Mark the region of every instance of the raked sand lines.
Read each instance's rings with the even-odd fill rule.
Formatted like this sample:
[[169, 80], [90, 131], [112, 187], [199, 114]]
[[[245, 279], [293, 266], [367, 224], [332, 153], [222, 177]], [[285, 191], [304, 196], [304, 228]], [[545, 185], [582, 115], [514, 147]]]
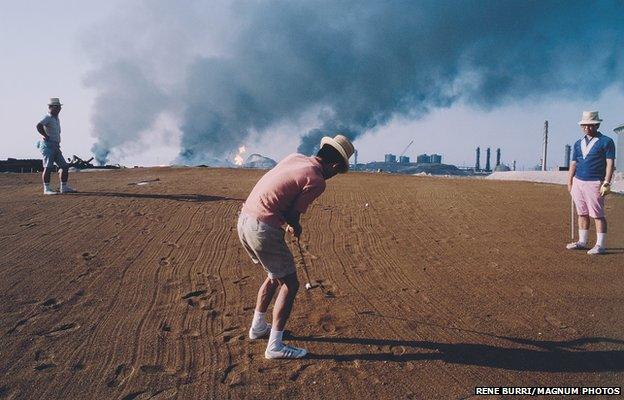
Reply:
[[[554, 186], [355, 173], [331, 179], [325, 192], [303, 217], [302, 251], [315, 288], [301, 291], [287, 329], [290, 342], [308, 348], [312, 357], [299, 361], [274, 362], [263, 359], [265, 341], [250, 341], [246, 338], [257, 289], [264, 277], [261, 267], [253, 265], [237, 240], [236, 219], [242, 200], [260, 176], [260, 171], [158, 168], [75, 175], [81, 195], [42, 199], [35, 175], [0, 175], [0, 188], [10, 185], [11, 190], [0, 191], [0, 222], [8, 228], [0, 236], [4, 258], [0, 259], [0, 344], [2, 348], [0, 398], [222, 399], [255, 398], [342, 398], [347, 393], [354, 398], [466, 398], [477, 384], [554, 385], [603, 384], [624, 379], [617, 355], [623, 351], [621, 285], [620, 253], [592, 260], [560, 250], [567, 234], [568, 197]], [[623, 198], [608, 199], [613, 220], [624, 218]], [[609, 235], [615, 252], [624, 235], [622, 227], [614, 224]], [[149, 185], [129, 187], [127, 183], [159, 178]], [[586, 361], [571, 367], [561, 355]], [[287, 236], [299, 264], [298, 248]]]

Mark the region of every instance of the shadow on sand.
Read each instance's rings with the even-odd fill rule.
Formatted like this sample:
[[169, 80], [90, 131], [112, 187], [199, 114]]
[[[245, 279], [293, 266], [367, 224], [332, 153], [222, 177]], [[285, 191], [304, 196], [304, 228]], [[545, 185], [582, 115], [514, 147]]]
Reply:
[[194, 194], [161, 194], [139, 193], [115, 192], [79, 192], [71, 194], [74, 196], [110, 197], [137, 199], [154, 199], [169, 200], [187, 202], [201, 202], [224, 201], [245, 201], [242, 199], [228, 197]]
[[[560, 372], [591, 372], [624, 371], [624, 341], [606, 338], [583, 338], [567, 341], [539, 341], [506, 337], [498, 337], [518, 344], [535, 347], [533, 349], [505, 347], [484, 344], [462, 343], [441, 343], [429, 341], [399, 340], [339, 337], [302, 337], [290, 335], [290, 339], [301, 341], [368, 346], [388, 346], [396, 351], [382, 353], [344, 354], [309, 354], [307, 358], [333, 360], [339, 362], [346, 362], [358, 360], [399, 362], [429, 360], [440, 360], [448, 363], [481, 366], [521, 371]], [[592, 344], [602, 344], [603, 349], [605, 344], [620, 345], [623, 350], [590, 350], [585, 347]], [[410, 354], [410, 349], [419, 351]]]

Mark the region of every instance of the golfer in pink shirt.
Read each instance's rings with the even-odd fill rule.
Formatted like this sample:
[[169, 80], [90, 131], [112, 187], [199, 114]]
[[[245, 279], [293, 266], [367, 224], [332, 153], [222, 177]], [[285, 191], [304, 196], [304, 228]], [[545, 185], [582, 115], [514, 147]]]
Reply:
[[[294, 259], [284, 239], [285, 231], [282, 227], [287, 224], [289, 230], [299, 239], [302, 232], [300, 216], [325, 189], [325, 181], [339, 173], [347, 173], [349, 166], [349, 159], [355, 150], [352, 144], [344, 135], [338, 135], [333, 138], [325, 136], [321, 141], [321, 148], [315, 157], [309, 157], [299, 154], [289, 155], [263, 176], [256, 184], [242, 207], [237, 227], [240, 240], [254, 263], [262, 266], [268, 276], [258, 291], [257, 300], [249, 335], [250, 339], [260, 339], [269, 334], [269, 339], [265, 354], [267, 359], [282, 358], [301, 358], [307, 354], [306, 350], [284, 344], [282, 338], [285, 325], [290, 314], [299, 285]], [[265, 314], [276, 292], [277, 296], [273, 311], [272, 326], [265, 321]]]

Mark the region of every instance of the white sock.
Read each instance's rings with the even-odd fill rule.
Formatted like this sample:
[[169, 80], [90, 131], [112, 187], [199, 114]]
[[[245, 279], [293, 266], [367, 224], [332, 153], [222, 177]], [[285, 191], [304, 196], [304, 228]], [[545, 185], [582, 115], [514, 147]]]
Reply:
[[273, 350], [277, 350], [282, 348], [283, 346], [282, 338], [283, 336], [283, 331], [278, 331], [272, 328], [270, 332], [270, 334], [268, 344], [268, 349]]
[[266, 325], [265, 314], [267, 313], [256, 311], [254, 311], [254, 314], [252, 324], [252, 329], [257, 330], [264, 327]]
[[606, 248], [606, 233], [597, 233], [597, 240], [596, 245], [602, 248]]
[[583, 230], [579, 229], [579, 239], [578, 243], [585, 245], [589, 242], [588, 241], [589, 230]]

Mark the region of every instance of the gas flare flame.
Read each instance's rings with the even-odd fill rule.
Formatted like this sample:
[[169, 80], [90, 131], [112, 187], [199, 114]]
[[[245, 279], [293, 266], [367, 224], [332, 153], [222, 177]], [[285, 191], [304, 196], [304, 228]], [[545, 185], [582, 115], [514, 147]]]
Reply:
[[247, 151], [246, 150], [245, 146], [241, 146], [238, 148], [238, 152], [234, 159], [234, 163], [238, 166], [240, 166], [242, 165], [244, 160], [243, 161], [242, 154], [243, 154]]

